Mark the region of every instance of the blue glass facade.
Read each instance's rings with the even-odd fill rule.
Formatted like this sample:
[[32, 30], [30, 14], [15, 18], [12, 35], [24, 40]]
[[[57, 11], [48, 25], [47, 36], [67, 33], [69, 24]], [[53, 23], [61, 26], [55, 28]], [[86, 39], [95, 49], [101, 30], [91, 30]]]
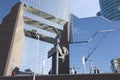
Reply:
[[[52, 67], [52, 58], [49, 58], [48, 60], [48, 52], [53, 46], [54, 45], [46, 42], [31, 38], [26, 36], [24, 40], [24, 44], [22, 56], [21, 60], [20, 69], [22, 71], [24, 71], [26, 69], [31, 69], [33, 72], [35, 67], [36, 68], [35, 71], [37, 74], [48, 74], [49, 71]], [[34, 9], [39, 11], [40, 10], [51, 15], [56, 16], [54, 17], [59, 18], [66, 21], [69, 21], [69, 1], [67, 0], [47, 0], [49, 1], [41, 0], [35, 0], [37, 1], [31, 0], [19, 0], [22, 2], [27, 6], [30, 6], [30, 8], [34, 8]], [[63, 30], [63, 25], [61, 25], [53, 21], [52, 21], [45, 19], [44, 18], [34, 14], [31, 12], [24, 10], [23, 15], [25, 18], [29, 18], [30, 20], [34, 20], [38, 22], [38, 23], [40, 22], [44, 24], [46, 24], [50, 26], [52, 26], [58, 29]], [[37, 32], [37, 33], [45, 35], [50, 37], [55, 38], [56, 34], [45, 30], [40, 28], [35, 25], [32, 25], [25, 22], [24, 25], [24, 29], [27, 30], [36, 30]], [[34, 63], [36, 63], [36, 57], [37, 59], [37, 65]], [[37, 58], [36, 56], [37, 54]], [[36, 67], [34, 66], [36, 65]]]
[[103, 16], [108, 19], [114, 21], [120, 20], [120, 13], [119, 15], [120, 11], [120, 0], [99, 0], [101, 11], [102, 16]]
[[48, 72], [51, 68], [51, 57], [49, 60], [47, 57], [48, 50], [51, 49], [52, 45], [53, 44], [49, 44], [44, 42], [29, 38], [30, 37], [25, 37], [24, 45], [23, 49], [23, 53], [21, 63], [20, 70], [23, 71], [26, 69], [31, 69], [33, 72], [35, 67], [36, 53], [38, 53], [37, 56], [37, 62], [36, 69], [36, 73], [41, 74], [47, 74]]
[[70, 13], [69, 9], [70, 11], [69, 6], [69, 0], [62, 0], [58, 1], [54, 0], [46, 0], [48, 1], [42, 0], [38, 1], [38, 0], [37, 1], [31, 0], [19, 0], [24, 3], [25, 3], [25, 4], [33, 7], [43, 11], [50, 14], [55, 16], [56, 17], [60, 18], [66, 21], [69, 21], [69, 11]]
[[72, 18], [73, 16], [73, 42], [82, 42], [84, 43], [70, 44], [70, 67], [73, 68], [74, 66], [78, 74], [79, 73], [83, 73], [84, 67], [83, 68], [83, 63], [82, 59], [84, 55], [86, 61], [86, 63], [85, 61], [86, 67], [85, 65], [86, 73], [93, 73], [93, 71], [95, 68], [96, 66], [100, 71], [100, 73], [112, 73], [111, 64], [111, 60], [114, 58], [119, 58], [120, 56], [120, 48], [119, 50], [120, 44], [120, 35], [119, 37], [120, 31], [120, 23], [119, 21], [115, 22], [110, 22], [102, 17], [96, 17], [84, 18], [80, 19], [73, 15]]

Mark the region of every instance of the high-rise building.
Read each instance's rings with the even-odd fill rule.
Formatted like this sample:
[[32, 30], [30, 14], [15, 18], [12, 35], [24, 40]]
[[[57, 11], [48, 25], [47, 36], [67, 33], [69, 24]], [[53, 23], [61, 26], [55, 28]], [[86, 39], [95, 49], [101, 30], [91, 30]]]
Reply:
[[73, 36], [73, 40], [74, 44], [70, 44], [70, 66], [71, 68], [75, 68], [78, 74], [81, 73], [93, 73], [93, 72], [96, 66], [100, 71], [100, 73], [112, 73], [111, 66], [111, 60], [114, 58], [120, 58], [120, 48], [119, 50], [120, 44], [120, 35], [119, 37], [120, 31], [120, 21], [109, 21], [104, 18], [100, 16], [85, 18], [79, 18], [73, 15], [72, 18], [73, 23], [72, 25], [73, 31], [72, 29]]
[[115, 21], [120, 20], [120, 13], [119, 15], [120, 11], [120, 0], [99, 0], [100, 8], [101, 8], [101, 12], [102, 16], [103, 16], [109, 20]]
[[[52, 58], [49, 58], [48, 60], [47, 54], [48, 56], [48, 51], [53, 47], [54, 41], [55, 36], [56, 38], [57, 33], [61, 33], [61, 40], [60, 44], [67, 47], [68, 49], [69, 33], [68, 35], [69, 31], [69, 12], [69, 0], [58, 0], [60, 1], [52, 0], [47, 0], [49, 1], [41, 0], [36, 0], [38, 1], [30, 0], [20, 0], [12, 9], [10, 13], [4, 18], [1, 25], [0, 26], [0, 37], [1, 35], [0, 41], [1, 39], [0, 45], [1, 43], [0, 48], [1, 51], [0, 56], [0, 75], [11, 75], [12, 70], [16, 67], [19, 67], [21, 71], [24, 71], [26, 69], [30, 69], [38, 74], [48, 74], [48, 72], [52, 67], [51, 68], [52, 62]], [[64, 74], [69, 73], [69, 55], [67, 55], [65, 60], [64, 63], [59, 58], [59, 69], [62, 69], [57, 73], [61, 74]]]

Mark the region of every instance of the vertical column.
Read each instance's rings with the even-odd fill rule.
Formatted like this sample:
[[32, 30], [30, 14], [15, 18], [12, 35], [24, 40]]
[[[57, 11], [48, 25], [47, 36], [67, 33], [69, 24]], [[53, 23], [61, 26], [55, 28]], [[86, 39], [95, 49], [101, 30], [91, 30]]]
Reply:
[[[69, 52], [69, 23], [67, 23], [64, 25], [64, 29], [61, 35], [60, 44], [61, 45], [67, 48]], [[69, 74], [69, 54], [65, 56], [65, 60], [63, 62], [62, 59], [59, 59], [59, 64], [58, 67], [59, 65], [58, 70], [59, 72], [57, 73], [62, 74]]]

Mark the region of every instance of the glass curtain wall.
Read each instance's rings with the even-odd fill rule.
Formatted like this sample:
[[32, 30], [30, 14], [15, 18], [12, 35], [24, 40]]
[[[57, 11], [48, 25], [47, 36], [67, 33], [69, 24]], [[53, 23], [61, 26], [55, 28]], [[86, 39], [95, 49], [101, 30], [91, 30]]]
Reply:
[[115, 21], [120, 20], [120, 13], [119, 15], [120, 11], [120, 0], [99, 0], [100, 5], [101, 9], [101, 12], [104, 17], [110, 20]]
[[[51, 15], [58, 19], [55, 20], [56, 21], [49, 20], [44, 18], [44, 14], [43, 16], [36, 15], [37, 13], [35, 14], [30, 11], [24, 10], [24, 12], [23, 14], [25, 22], [24, 27], [25, 31], [34, 31], [38, 33], [36, 34], [39, 34], [47, 36], [53, 39], [53, 41], [56, 35], [55, 33], [49, 31], [49, 29], [45, 30], [46, 29], [41, 27], [43, 26], [38, 26], [39, 24], [46, 25], [44, 26], [48, 25], [48, 28], [51, 27], [57, 28], [59, 30], [63, 30], [63, 27], [62, 22], [58, 24], [56, 20], [70, 21], [69, 20], [69, 1], [67, 0], [46, 0], [48, 1], [42, 0], [21, 0], [25, 5], [23, 6], [29, 7], [37, 11], [38, 9], [39, 13], [41, 11]], [[48, 52], [53, 46], [53, 44], [39, 40], [38, 41], [38, 36], [35, 38], [31, 38], [27, 36], [26, 35], [24, 42], [24, 44], [22, 56], [20, 68], [21, 71], [24, 71], [26, 69], [31, 69], [33, 72], [35, 67], [36, 68], [35, 71], [37, 74], [48, 74], [48, 73], [51, 68], [52, 62], [50, 57], [48, 60], [47, 55], [48, 57]], [[35, 64], [36, 60], [36, 57], [37, 59], [37, 65]], [[27, 22], [25, 21], [29, 19], [29, 22]], [[37, 57], [36, 56], [37, 54]]]
[[105, 18], [100, 17], [96, 17], [86, 18], [80, 19], [74, 16], [73, 17], [73, 42], [77, 42], [79, 43], [70, 44], [70, 67], [76, 69], [76, 70], [78, 74], [89, 73], [94, 73], [95, 67], [97, 67], [99, 69], [100, 73], [113, 73], [113, 71], [111, 67], [113, 67], [111, 61], [114, 59], [119, 59], [120, 57], [120, 38], [119, 33], [120, 35], [120, 22], [110, 22], [103, 19]]

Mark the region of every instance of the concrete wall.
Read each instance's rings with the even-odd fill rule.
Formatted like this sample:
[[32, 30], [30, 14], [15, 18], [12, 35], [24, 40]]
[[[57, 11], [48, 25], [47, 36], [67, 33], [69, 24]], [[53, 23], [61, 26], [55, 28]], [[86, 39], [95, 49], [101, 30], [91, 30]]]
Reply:
[[24, 34], [23, 25], [24, 24], [23, 20], [23, 16], [22, 13], [23, 15], [22, 3], [17, 3], [12, 9], [10, 13], [4, 18], [2, 24], [0, 26], [0, 75], [4, 75], [3, 74], [7, 76], [10, 75], [12, 69], [17, 66], [19, 67], [20, 61], [22, 50], [24, 38]]
[[[120, 80], [120, 74], [85, 74], [87, 75], [83, 74], [81, 75], [59, 75], [55, 76], [57, 75], [43, 76], [38, 76], [37, 75], [36, 80]], [[20, 76], [22, 77], [18, 76], [20, 77], [0, 77], [0, 80], [33, 80], [32, 76]]]

